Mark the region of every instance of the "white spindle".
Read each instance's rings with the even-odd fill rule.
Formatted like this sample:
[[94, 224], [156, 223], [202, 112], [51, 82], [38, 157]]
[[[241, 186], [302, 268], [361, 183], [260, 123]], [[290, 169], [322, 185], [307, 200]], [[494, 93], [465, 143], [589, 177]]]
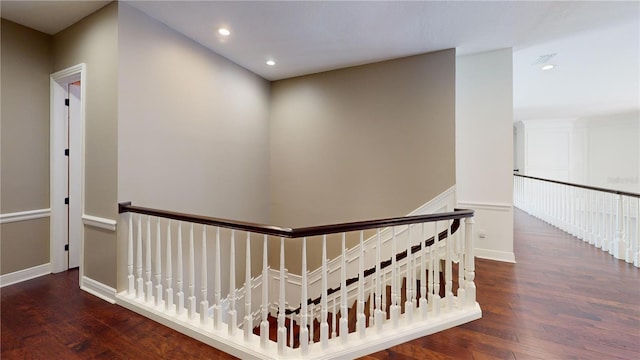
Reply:
[[446, 307], [447, 311], [453, 311], [453, 299], [452, 280], [453, 276], [452, 263], [452, 250], [451, 227], [451, 223], [449, 219], [446, 222], [447, 227], [446, 232], [445, 249], [446, 253], [445, 264], [445, 297]]
[[151, 221], [150, 216], [147, 216], [146, 227], [146, 232], [145, 255], [145, 276], [146, 280], [145, 285], [145, 301], [149, 302], [152, 300], [153, 292], [152, 274], [151, 259]]
[[635, 241], [634, 262], [634, 266], [639, 267], [640, 267], [640, 197], [636, 198], [637, 202], [636, 203], [636, 224]]
[[171, 226], [171, 222], [169, 219], [167, 222], [166, 255], [166, 275], [165, 282], [166, 280], [165, 301], [165, 310], [168, 311], [173, 310], [174, 306], [173, 288], [172, 281], [172, 249]]
[[155, 279], [156, 284], [155, 289], [155, 306], [162, 306], [163, 300], [163, 289], [161, 281], [162, 281], [161, 252], [161, 229], [160, 218], [157, 218], [156, 231], [155, 257], [156, 266]]
[[285, 266], [284, 257], [285, 252], [284, 249], [284, 237], [280, 237], [280, 264], [279, 293], [278, 316], [278, 323], [277, 342], [278, 354], [283, 356], [286, 346], [286, 340], [287, 330], [285, 324], [285, 271], [284, 264]]
[[419, 305], [423, 320], [426, 320], [428, 315], [427, 290], [427, 279], [425, 279], [428, 269], [426, 265], [426, 249], [425, 242], [427, 238], [426, 233], [425, 223], [422, 223], [421, 226], [422, 231], [422, 235], [420, 243], [420, 300]]
[[214, 286], [214, 293], [213, 316], [213, 325], [215, 330], [220, 330], [221, 326], [222, 312], [220, 301], [221, 301], [221, 264], [220, 241], [220, 228], [218, 227], [216, 228], [215, 251]]
[[337, 317], [336, 310], [336, 297], [334, 294], [332, 304], [332, 327], [331, 338], [335, 338], [337, 335], [337, 326], [336, 321]]
[[312, 344], [314, 343], [314, 322], [315, 316], [314, 318], [315, 310], [315, 304], [311, 303], [308, 316], [310, 329], [309, 335], [310, 335], [309, 343]]
[[398, 266], [396, 257], [397, 251], [397, 241], [396, 230], [395, 225], [392, 229], [392, 253], [391, 251], [392, 261], [391, 265], [392, 269], [391, 290], [391, 296], [390, 300], [391, 304], [390, 309], [390, 315], [392, 323], [394, 328], [397, 328], [398, 324], [400, 310], [400, 306], [398, 306], [399, 301], [398, 282], [398, 271], [397, 266]]
[[234, 335], [237, 327], [236, 294], [235, 255], [235, 230], [231, 230], [230, 255], [229, 282], [229, 298], [228, 325], [228, 332], [230, 335]]
[[617, 259], [624, 258], [624, 249], [626, 248], [624, 228], [623, 211], [623, 206], [622, 195], [617, 195], [616, 200], [616, 206], [617, 210], [616, 217], [616, 233], [615, 248], [614, 255]]
[[189, 247], [188, 270], [188, 289], [189, 293], [188, 302], [188, 318], [191, 319], [195, 317], [196, 313], [196, 307], [195, 284], [195, 259], [194, 240], [193, 223], [190, 224], [189, 239]]
[[633, 263], [633, 258], [632, 245], [633, 241], [631, 229], [631, 198], [626, 196], [625, 195], [626, 201], [626, 226], [625, 235], [626, 239], [625, 256], [624, 258], [627, 263]]
[[341, 247], [342, 245], [341, 264], [341, 311], [341, 316], [340, 321], [339, 334], [341, 338], [342, 344], [346, 344], [348, 340], [348, 307], [347, 302], [346, 273], [346, 233], [342, 233], [342, 240]]
[[136, 253], [136, 285], [137, 297], [139, 298], [143, 297], [144, 293], [143, 285], [142, 270], [143, 265], [142, 264], [142, 236], [141, 221], [141, 217], [139, 214], [137, 224], [137, 230]]
[[293, 312], [290, 316], [289, 323], [290, 324], [289, 329], [289, 346], [292, 350], [294, 347], [294, 327]]
[[128, 212], [128, 227], [127, 254], [128, 292], [129, 295], [133, 295], [135, 290], [135, 278], [133, 273], [134, 265], [133, 259], [134, 255], [133, 248], [133, 214]]
[[201, 291], [200, 314], [200, 320], [202, 325], [207, 325], [209, 318], [208, 314], [209, 304], [207, 298], [208, 294], [208, 280], [207, 276], [208, 270], [207, 241], [206, 230], [206, 225], [203, 225], [202, 234], [201, 264]]
[[247, 343], [250, 341], [253, 329], [253, 317], [251, 309], [252, 309], [251, 303], [252, 299], [251, 264], [251, 247], [250, 243], [251, 233], [247, 231], [245, 258], [245, 283], [244, 287], [245, 291], [245, 314], [243, 328], [244, 326], [244, 339]]
[[474, 253], [473, 230], [474, 219], [471, 217], [465, 219], [465, 284], [465, 295], [468, 306], [475, 306], [476, 300], [476, 288], [474, 280], [475, 278], [475, 264]]
[[302, 354], [305, 355], [308, 353], [309, 337], [309, 331], [307, 327], [308, 312], [307, 301], [307, 285], [308, 287], [307, 278], [307, 267], [306, 244], [306, 237], [304, 237], [302, 241], [302, 252], [301, 256], [302, 264], [301, 274], [302, 278], [301, 289], [301, 300], [300, 323], [300, 331], [299, 335], [300, 347]]
[[381, 233], [379, 227], [376, 231], [376, 282], [375, 295], [376, 293], [375, 306], [376, 304], [375, 317], [375, 325], [378, 333], [381, 333], [382, 329], [383, 321], [387, 319], [383, 311], [385, 310], [382, 306], [382, 297], [383, 285], [381, 279], [382, 279], [381, 258]]
[[261, 345], [263, 349], [266, 348], [269, 340], [269, 329], [268, 314], [269, 308], [268, 277], [268, 236], [264, 234], [263, 243], [263, 258], [262, 281], [262, 301], [261, 314], [260, 335]]
[[358, 287], [358, 295], [356, 323], [356, 327], [357, 331], [360, 335], [361, 340], [365, 337], [366, 323], [366, 317], [364, 312], [365, 308], [364, 289], [364, 248], [363, 239], [364, 233], [361, 229], [359, 236], [360, 240], [359, 253], [359, 264]]
[[184, 279], [183, 276], [183, 262], [182, 239], [182, 222], [179, 222], [178, 228], [177, 253], [177, 265], [176, 269], [177, 273], [177, 277], [176, 282], [177, 288], [176, 299], [177, 297], [176, 311], [178, 315], [182, 315], [184, 308], [184, 300], [183, 283]]
[[407, 237], [406, 252], [407, 253], [406, 260], [406, 279], [405, 298], [406, 296], [405, 305], [405, 316], [407, 323], [411, 323], [413, 320], [414, 305], [413, 302], [413, 278], [412, 273], [414, 269], [412, 265], [411, 246], [412, 244], [412, 229], [411, 225], [408, 225], [407, 233]]
[[321, 273], [322, 280], [321, 317], [320, 332], [320, 341], [323, 349], [327, 350], [328, 346], [329, 333], [328, 318], [327, 320], [328, 313], [327, 294], [328, 290], [327, 279], [328, 275], [327, 266], [327, 256], [326, 245], [327, 235], [323, 235], [322, 242], [322, 275]]
[[435, 316], [439, 315], [441, 306], [440, 305], [440, 251], [438, 225], [437, 220], [434, 223], [434, 243], [431, 250], [431, 274], [433, 283], [431, 287], [432, 309]]

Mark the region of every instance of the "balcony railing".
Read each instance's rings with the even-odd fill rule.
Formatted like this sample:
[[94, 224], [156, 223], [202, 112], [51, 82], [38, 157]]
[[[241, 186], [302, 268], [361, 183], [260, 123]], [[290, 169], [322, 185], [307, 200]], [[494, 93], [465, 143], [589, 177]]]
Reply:
[[609, 253], [617, 258], [640, 267], [640, 252], [639, 241], [640, 219], [639, 215], [640, 203], [640, 194], [595, 187], [522, 175], [514, 174], [514, 205], [534, 216], [573, 235]]
[[[350, 358], [367, 354], [479, 318], [482, 314], [476, 300], [472, 210], [458, 210], [450, 212], [293, 229], [255, 224], [134, 206], [125, 202], [119, 206], [126, 235], [122, 245], [126, 259], [126, 284], [118, 295], [118, 303], [217, 348], [242, 358], [280, 359]], [[290, 274], [285, 265], [285, 259], [301, 258], [301, 274]], [[278, 250], [277, 270], [269, 261], [269, 246], [272, 241]], [[309, 269], [307, 263], [313, 257], [321, 257], [318, 269]], [[252, 258], [251, 247], [262, 248], [261, 261]], [[331, 258], [328, 254], [328, 244], [335, 245], [341, 250]], [[320, 253], [308, 253], [308, 244], [320, 244]], [[357, 246], [347, 250], [346, 238], [357, 238]], [[299, 243], [299, 247], [285, 246], [285, 239]], [[260, 271], [251, 272], [254, 263], [261, 263]], [[372, 236], [365, 237], [365, 231], [373, 232]], [[243, 276], [244, 285], [236, 286]]]

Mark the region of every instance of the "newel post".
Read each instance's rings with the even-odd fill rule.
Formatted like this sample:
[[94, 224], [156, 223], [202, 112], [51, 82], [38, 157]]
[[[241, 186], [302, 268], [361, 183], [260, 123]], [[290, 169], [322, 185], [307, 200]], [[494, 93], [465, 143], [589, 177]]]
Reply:
[[473, 217], [465, 218], [465, 290], [466, 306], [474, 306], [476, 302], [476, 287], [474, 282], [475, 276], [475, 264], [473, 228], [474, 221]]

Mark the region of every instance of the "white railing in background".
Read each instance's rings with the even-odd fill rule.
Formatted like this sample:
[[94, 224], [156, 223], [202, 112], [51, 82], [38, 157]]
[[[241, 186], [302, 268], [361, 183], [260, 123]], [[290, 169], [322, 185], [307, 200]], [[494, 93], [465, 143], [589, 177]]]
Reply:
[[[480, 318], [481, 310], [476, 301], [472, 210], [461, 210], [445, 213], [299, 229], [279, 228], [189, 215], [120, 204], [126, 244], [121, 247], [126, 251], [126, 282], [117, 296], [117, 303], [217, 348], [241, 358], [288, 359], [354, 358]], [[307, 242], [321, 241], [320, 285], [312, 286], [308, 278], [307, 259], [314, 255], [307, 253]], [[345, 240], [351, 233], [358, 237], [356, 267], [348, 266]], [[272, 269], [268, 263], [269, 242], [279, 243], [279, 269]], [[302, 258], [302, 275], [289, 274], [285, 266], [285, 258]], [[252, 274], [252, 247], [259, 249], [262, 244], [261, 271]], [[342, 245], [340, 255], [333, 259], [327, 259], [327, 243], [333, 240]], [[294, 254], [285, 245], [285, 238], [294, 238], [302, 243], [302, 251]], [[244, 286], [236, 288], [236, 272], [244, 266]], [[247, 242], [239, 255], [237, 239], [243, 237]], [[375, 235], [365, 242], [365, 230], [375, 230]], [[328, 267], [331, 262], [340, 265], [340, 271], [332, 272]], [[277, 335], [272, 340], [269, 336], [270, 319]], [[183, 291], [183, 274], [187, 274], [187, 299]], [[222, 280], [228, 278], [228, 289], [223, 289]], [[355, 316], [348, 316], [349, 309], [355, 309]], [[226, 257], [228, 268], [220, 267]], [[299, 285], [291, 287], [292, 278]], [[300, 290], [292, 294], [290, 287]], [[392, 288], [388, 300], [387, 287]], [[407, 299], [402, 307], [401, 298]]]
[[607, 252], [617, 258], [640, 267], [640, 248], [639, 243], [640, 221], [639, 211], [640, 207], [640, 194], [626, 192], [581, 185], [514, 174], [514, 205], [530, 214]]

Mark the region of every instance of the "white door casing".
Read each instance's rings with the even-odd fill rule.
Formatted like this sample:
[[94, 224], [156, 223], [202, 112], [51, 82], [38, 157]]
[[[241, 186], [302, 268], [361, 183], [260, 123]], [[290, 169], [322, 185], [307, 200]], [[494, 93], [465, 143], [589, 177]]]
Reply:
[[[86, 93], [86, 65], [82, 63], [57, 72], [50, 76], [50, 205], [51, 209], [50, 228], [50, 255], [51, 271], [55, 273], [64, 271], [71, 267], [79, 266], [79, 277], [83, 278], [83, 250], [84, 246], [82, 216], [84, 209], [84, 128]], [[68, 195], [67, 192], [67, 172], [65, 151], [67, 147], [66, 140], [66, 124], [67, 108], [65, 101], [69, 92], [69, 83], [80, 81], [80, 87], [71, 91], [79, 95], [74, 100], [72, 95], [69, 102], [70, 107], [74, 113], [70, 118], [69, 131], [69, 150]], [[67, 206], [64, 199], [69, 196], [68, 227], [67, 226]], [[70, 254], [64, 249], [68, 238]], [[70, 262], [68, 255], [74, 257]], [[74, 107], [72, 101], [76, 103]]]

